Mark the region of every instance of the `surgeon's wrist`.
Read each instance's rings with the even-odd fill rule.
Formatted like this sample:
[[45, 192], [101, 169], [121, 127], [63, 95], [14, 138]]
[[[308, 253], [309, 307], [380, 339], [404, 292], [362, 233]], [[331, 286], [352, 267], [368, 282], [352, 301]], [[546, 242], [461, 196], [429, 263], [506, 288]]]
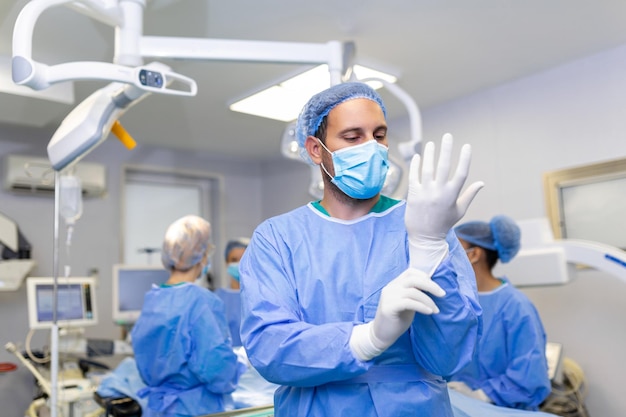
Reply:
[[366, 362], [380, 355], [386, 348], [377, 347], [372, 337], [373, 336], [371, 328], [373, 322], [354, 326], [352, 332], [349, 342], [350, 347], [354, 356], [361, 361]]
[[409, 238], [409, 266], [426, 273], [429, 277], [432, 276], [439, 265], [448, 254], [449, 250], [447, 242], [445, 239], [429, 239]]

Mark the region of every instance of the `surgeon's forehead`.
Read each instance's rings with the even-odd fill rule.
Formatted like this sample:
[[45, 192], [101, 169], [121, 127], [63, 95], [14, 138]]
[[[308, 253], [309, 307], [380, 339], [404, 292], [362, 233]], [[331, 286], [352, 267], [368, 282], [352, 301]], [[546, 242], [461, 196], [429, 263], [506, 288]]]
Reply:
[[337, 128], [342, 125], [348, 125], [352, 124], [359, 125], [365, 123], [377, 126], [386, 126], [384, 114], [382, 109], [379, 104], [371, 100], [363, 98], [357, 98], [340, 103], [329, 112], [327, 119], [328, 125]]

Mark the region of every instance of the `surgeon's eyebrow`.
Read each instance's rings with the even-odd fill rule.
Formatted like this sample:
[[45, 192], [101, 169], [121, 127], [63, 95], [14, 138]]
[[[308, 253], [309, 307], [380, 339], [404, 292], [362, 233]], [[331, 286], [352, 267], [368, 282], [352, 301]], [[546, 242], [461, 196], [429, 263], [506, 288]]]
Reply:
[[[347, 128], [342, 130], [337, 133], [340, 135], [345, 135], [351, 133], [362, 135], [365, 133], [365, 129], [361, 127], [349, 127]], [[375, 134], [379, 133], [383, 133], [386, 134], [388, 129], [387, 125], [384, 125], [384, 124], [377, 127], [373, 130]]]

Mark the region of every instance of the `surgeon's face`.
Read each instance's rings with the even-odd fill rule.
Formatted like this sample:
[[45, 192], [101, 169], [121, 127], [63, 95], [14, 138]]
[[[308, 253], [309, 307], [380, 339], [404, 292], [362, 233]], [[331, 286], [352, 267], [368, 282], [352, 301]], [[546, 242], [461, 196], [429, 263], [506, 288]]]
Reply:
[[[338, 105], [329, 112], [327, 119], [326, 138], [324, 142], [329, 151], [332, 152], [346, 147], [358, 145], [371, 140], [375, 140], [388, 147], [387, 132], [387, 126], [383, 112], [380, 106], [376, 103], [368, 99], [352, 99]], [[326, 152], [322, 152], [322, 160], [326, 168], [333, 171], [329, 173], [334, 176], [334, 172], [331, 155]]]
[[327, 118], [326, 145], [331, 151], [334, 151], [349, 146], [357, 145], [370, 140], [377, 140], [378, 142], [387, 146], [387, 127], [384, 115], [382, 110], [378, 104], [368, 99], [352, 99], [340, 104], [330, 111]]

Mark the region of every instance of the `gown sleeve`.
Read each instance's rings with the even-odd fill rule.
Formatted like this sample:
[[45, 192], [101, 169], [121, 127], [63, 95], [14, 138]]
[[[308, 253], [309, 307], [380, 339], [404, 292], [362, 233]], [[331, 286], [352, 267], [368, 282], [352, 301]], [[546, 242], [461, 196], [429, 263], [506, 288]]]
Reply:
[[265, 222], [258, 227], [240, 263], [242, 287], [242, 318], [241, 331], [242, 341], [252, 364], [264, 378], [273, 383], [300, 387], [315, 386], [338, 380], [346, 379], [366, 372], [371, 364], [358, 361], [353, 355], [349, 346], [349, 340], [354, 324], [349, 321], [312, 324], [305, 321], [300, 309], [296, 287], [284, 265], [290, 265], [289, 252], [270, 222]]
[[465, 253], [453, 232], [450, 232], [447, 237], [449, 248], [449, 253], [433, 274], [433, 280], [439, 284], [447, 293], [443, 298], [432, 297], [440, 310], [440, 314], [426, 315], [416, 314], [414, 321], [410, 329], [411, 337], [415, 355], [420, 363], [428, 370], [437, 375], [448, 376], [461, 369], [472, 360], [475, 347], [482, 331], [482, 309], [479, 304], [474, 273]]

